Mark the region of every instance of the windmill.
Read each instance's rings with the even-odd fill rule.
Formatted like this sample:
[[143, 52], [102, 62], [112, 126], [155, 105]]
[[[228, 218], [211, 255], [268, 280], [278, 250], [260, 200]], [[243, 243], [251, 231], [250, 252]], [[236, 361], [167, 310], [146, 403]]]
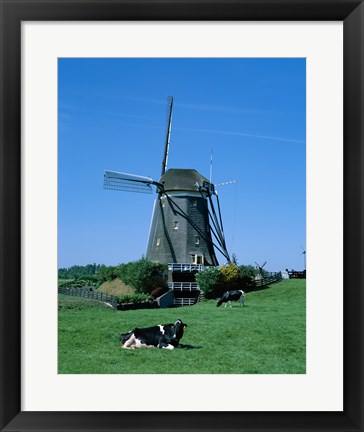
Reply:
[[264, 278], [264, 271], [263, 269], [267, 262], [263, 262], [265, 263], [263, 265], [259, 265], [256, 261], [255, 263], [257, 266], [258, 272], [258, 276], [257, 274], [256, 279], [260, 279]]
[[303, 250], [301, 254], [302, 256], [303, 254], [304, 262], [304, 270], [306, 270], [306, 251], [301, 245], [302, 250]]
[[[218, 265], [215, 248], [230, 262], [225, 240], [219, 201], [214, 185], [205, 177], [194, 169], [167, 168], [172, 123], [173, 97], [167, 97], [167, 113], [166, 128], [161, 175], [157, 182], [151, 178], [137, 175], [105, 170], [104, 175], [104, 188], [113, 190], [146, 193], [153, 193], [154, 187], [157, 195], [154, 205], [149, 235], [146, 258], [156, 262], [165, 263], [179, 263], [200, 264], [210, 266]], [[217, 204], [217, 212], [215, 209], [214, 200]]]

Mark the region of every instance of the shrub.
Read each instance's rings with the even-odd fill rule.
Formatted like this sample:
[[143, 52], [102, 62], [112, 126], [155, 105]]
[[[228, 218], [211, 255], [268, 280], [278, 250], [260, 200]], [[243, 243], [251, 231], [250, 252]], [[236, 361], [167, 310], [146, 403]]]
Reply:
[[143, 257], [139, 260], [119, 265], [120, 266], [112, 267], [100, 266], [97, 276], [99, 286], [104, 282], [111, 281], [117, 278], [120, 278], [122, 282], [133, 287], [137, 293], [144, 293], [149, 294], [158, 287], [166, 287], [166, 274], [167, 266], [163, 264], [155, 263]]
[[213, 267], [208, 267], [203, 271], [196, 274], [196, 280], [201, 290], [205, 293], [205, 298], [210, 299], [220, 297], [225, 291], [237, 289], [245, 289], [250, 286], [254, 285], [254, 280], [255, 270], [253, 266], [238, 266], [233, 262], [220, 267], [220, 269]]
[[132, 285], [133, 275], [133, 273], [135, 269], [135, 262], [130, 262], [125, 264], [121, 264], [115, 268], [115, 273], [124, 283], [128, 285]]
[[197, 273], [195, 277], [200, 289], [205, 293], [206, 298], [213, 298], [218, 290], [219, 292], [220, 278], [220, 272], [218, 268], [214, 267], [208, 267], [201, 272]]
[[145, 258], [140, 259], [140, 260], [127, 264], [126, 279], [122, 281], [126, 283], [132, 285], [135, 289], [137, 293], [144, 293], [149, 294], [158, 287], [166, 285], [166, 265], [155, 263]]
[[238, 267], [239, 271], [239, 277], [241, 281], [242, 285], [249, 286], [254, 284], [254, 279], [257, 273], [257, 272], [254, 266], [250, 265], [241, 265]]
[[239, 279], [239, 270], [235, 263], [231, 262], [221, 267], [220, 268], [220, 275], [222, 284], [226, 285], [235, 284]]
[[152, 299], [150, 295], [139, 293], [137, 294], [129, 294], [131, 295], [126, 294], [117, 296], [118, 302], [121, 303], [134, 303], [146, 301], [151, 301]]
[[77, 288], [90, 287], [97, 288], [98, 283], [97, 280], [87, 279], [89, 278], [80, 277], [80, 278], [66, 282], [62, 284], [59, 284], [59, 286], [70, 288]]
[[216, 292], [216, 296], [221, 296], [225, 291], [237, 289], [241, 288], [241, 283], [238, 266], [233, 262], [224, 265], [220, 267], [219, 272], [220, 270], [220, 282], [218, 290]]
[[118, 276], [116, 272], [116, 267], [112, 266], [108, 266], [102, 265], [99, 269], [97, 274], [97, 278], [99, 282], [99, 286], [102, 282], [111, 281], [117, 278]]

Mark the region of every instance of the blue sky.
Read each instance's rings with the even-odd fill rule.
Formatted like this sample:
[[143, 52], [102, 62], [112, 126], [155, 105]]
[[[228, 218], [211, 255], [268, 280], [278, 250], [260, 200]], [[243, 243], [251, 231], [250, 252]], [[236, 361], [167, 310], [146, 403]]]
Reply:
[[[209, 179], [211, 150], [213, 154], [212, 182], [219, 183], [234, 180], [239, 182], [218, 187], [228, 251], [236, 254], [239, 264], [267, 263], [265, 268], [270, 271], [290, 269], [302, 270], [304, 265], [302, 253], [306, 239], [306, 59], [58, 59], [58, 266], [63, 267], [92, 263], [113, 265], [138, 259], [145, 254], [150, 223], [155, 196], [107, 190], [103, 189], [103, 169], [132, 173], [159, 179], [164, 146], [167, 95], [175, 97], [168, 168], [194, 168]], [[221, 265], [225, 261], [218, 255]]]

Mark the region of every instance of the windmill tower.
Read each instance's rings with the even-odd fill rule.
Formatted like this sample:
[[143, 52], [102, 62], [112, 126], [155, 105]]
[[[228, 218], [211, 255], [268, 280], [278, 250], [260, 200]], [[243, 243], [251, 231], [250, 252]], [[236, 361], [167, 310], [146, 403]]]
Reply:
[[[167, 97], [167, 116], [165, 142], [162, 163], [161, 178], [157, 181], [147, 177], [112, 171], [104, 171], [104, 188], [122, 191], [152, 193], [154, 185], [157, 195], [154, 206], [149, 235], [146, 257], [156, 262], [165, 263], [201, 264], [207, 266], [215, 266], [219, 264], [214, 250], [218, 249], [228, 262], [230, 260], [225, 241], [222, 220], [217, 192], [213, 184], [205, 177], [194, 169], [167, 169], [172, 120], [173, 102], [173, 97]], [[217, 212], [215, 209], [214, 200], [217, 204]]]
[[256, 277], [255, 276], [255, 280], [260, 280], [264, 278], [264, 271], [263, 269], [266, 264], [268, 263], [266, 262], [265, 261], [263, 265], [259, 265], [256, 261], [255, 263], [257, 267], [258, 273]]
[[304, 272], [306, 269], [306, 251], [301, 245], [302, 250], [303, 250], [301, 254], [302, 256], [303, 254], [304, 264]]

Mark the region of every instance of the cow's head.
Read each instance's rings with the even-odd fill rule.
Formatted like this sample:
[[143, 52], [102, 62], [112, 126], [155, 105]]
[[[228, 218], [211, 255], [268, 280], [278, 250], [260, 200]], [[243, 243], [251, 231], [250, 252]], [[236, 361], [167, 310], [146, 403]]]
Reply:
[[176, 342], [178, 344], [180, 340], [183, 336], [184, 330], [187, 326], [187, 324], [183, 323], [182, 320], [179, 319], [175, 322], [174, 327], [174, 339]]

